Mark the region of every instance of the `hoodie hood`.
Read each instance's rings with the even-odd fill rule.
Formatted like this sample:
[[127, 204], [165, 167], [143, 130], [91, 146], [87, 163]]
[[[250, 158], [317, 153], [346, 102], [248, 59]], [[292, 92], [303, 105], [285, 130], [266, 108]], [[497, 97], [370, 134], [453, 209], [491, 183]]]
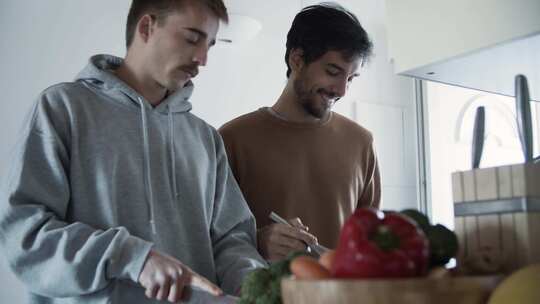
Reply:
[[83, 82], [102, 91], [117, 101], [138, 107], [140, 106], [142, 100], [146, 107], [162, 114], [174, 113], [187, 112], [191, 111], [193, 105], [188, 101], [193, 92], [194, 84], [190, 81], [182, 88], [175, 91], [168, 95], [159, 105], [154, 108], [144, 97], [133, 89], [111, 72], [119, 67], [122, 63], [123, 59], [115, 56], [102, 54], [91, 57], [86, 67], [76, 76], [75, 81], [79, 82]]
[[168, 115], [169, 158], [171, 159], [171, 177], [173, 194], [176, 199], [179, 197], [179, 192], [176, 179], [177, 171], [175, 143], [175, 132], [174, 114], [179, 114], [190, 111], [192, 108], [191, 104], [188, 100], [192, 93], [194, 87], [192, 82], [190, 81], [182, 88], [168, 95], [159, 105], [154, 108], [144, 97], [133, 89], [111, 72], [119, 67], [122, 63], [123, 59], [110, 55], [96, 55], [91, 57], [88, 64], [76, 77], [76, 81], [85, 83], [90, 86], [94, 87], [103, 93], [111, 97], [111, 99], [128, 105], [140, 108], [140, 124], [141, 136], [143, 144], [143, 157], [144, 183], [149, 213], [148, 218], [153, 234], [157, 234], [157, 230], [155, 222], [155, 194], [152, 181], [152, 158], [150, 145], [149, 118], [149, 112], [156, 112], [164, 115]]

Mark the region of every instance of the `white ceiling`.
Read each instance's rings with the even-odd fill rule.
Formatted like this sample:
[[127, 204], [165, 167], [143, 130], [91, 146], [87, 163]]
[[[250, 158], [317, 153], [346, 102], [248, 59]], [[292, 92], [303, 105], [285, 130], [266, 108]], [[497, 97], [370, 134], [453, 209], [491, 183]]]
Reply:
[[[241, 14], [250, 16], [261, 22], [263, 27], [261, 35], [266, 35], [270, 34], [272, 36], [276, 33], [280, 33], [287, 32], [294, 17], [301, 8], [313, 4], [319, 3], [323, 1], [303, 0], [274, 0], [270, 1], [260, 0], [224, 0], [230, 14]], [[338, 0], [337, 2], [354, 13], [360, 20], [362, 24], [369, 23], [372, 19], [379, 20], [384, 19], [384, 16], [374, 16], [374, 13], [379, 13], [385, 11], [374, 8], [384, 5], [384, 1], [380, 0]]]
[[247, 15], [256, 19], [262, 24], [262, 29], [259, 35], [268, 36], [280, 35], [287, 32], [293, 19], [295, 14], [301, 9], [301, 1], [293, 0], [274, 0], [270, 1], [256, 0], [224, 0], [230, 14], [234, 14]]

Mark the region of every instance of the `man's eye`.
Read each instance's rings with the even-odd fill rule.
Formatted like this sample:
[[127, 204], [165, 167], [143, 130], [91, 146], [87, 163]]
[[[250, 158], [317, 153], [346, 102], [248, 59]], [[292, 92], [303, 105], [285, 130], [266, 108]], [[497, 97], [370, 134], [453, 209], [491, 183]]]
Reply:
[[339, 72], [338, 71], [334, 71], [328, 70], [326, 71], [328, 75], [333, 76], [338, 76], [339, 74]]
[[186, 41], [191, 44], [197, 44], [199, 41], [199, 36], [197, 35], [187, 35], [186, 37]]

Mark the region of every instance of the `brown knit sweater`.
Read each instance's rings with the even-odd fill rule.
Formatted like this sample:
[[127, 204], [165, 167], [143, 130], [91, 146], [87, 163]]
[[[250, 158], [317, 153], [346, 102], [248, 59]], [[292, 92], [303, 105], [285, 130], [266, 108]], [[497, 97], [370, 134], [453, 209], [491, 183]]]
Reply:
[[258, 228], [271, 224], [268, 215], [272, 211], [287, 219], [299, 217], [302, 221], [319, 240], [322, 245], [336, 247], [340, 230], [344, 222], [357, 206], [366, 206], [379, 207], [381, 196], [381, 182], [371, 133], [352, 121], [336, 113], [332, 113], [331, 117], [324, 123], [299, 123], [289, 122], [272, 115], [266, 107], [237, 118], [227, 123], [219, 130], [224, 140], [231, 168], [248, 203], [256, 219]]

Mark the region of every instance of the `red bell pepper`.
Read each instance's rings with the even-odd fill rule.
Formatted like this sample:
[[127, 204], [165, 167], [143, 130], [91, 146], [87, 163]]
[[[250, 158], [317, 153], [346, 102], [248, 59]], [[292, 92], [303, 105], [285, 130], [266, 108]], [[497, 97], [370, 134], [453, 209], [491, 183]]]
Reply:
[[396, 212], [383, 212], [370, 208], [359, 208], [346, 222], [342, 230], [332, 269], [332, 276], [339, 278], [388, 278], [420, 276], [426, 273], [429, 260], [429, 244], [425, 235], [415, 223], [406, 217]]

